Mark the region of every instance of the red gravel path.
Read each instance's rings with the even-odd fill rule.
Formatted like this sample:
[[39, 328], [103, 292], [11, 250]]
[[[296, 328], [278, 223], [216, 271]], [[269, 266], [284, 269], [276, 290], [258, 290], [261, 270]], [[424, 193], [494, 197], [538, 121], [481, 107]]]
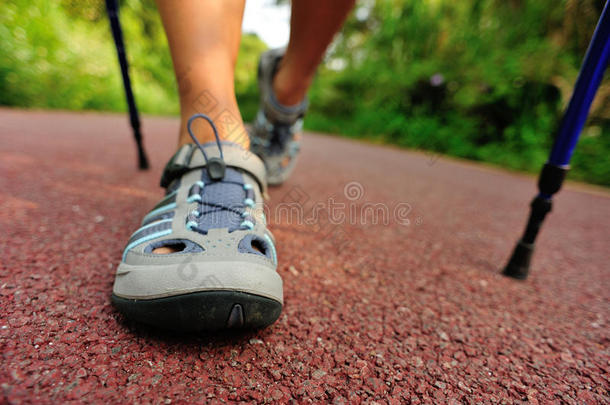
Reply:
[[[2, 401], [11, 403], [116, 402], [163, 403], [248, 401], [252, 402], [415, 403], [609, 403], [610, 348], [608, 317], [610, 313], [610, 195], [606, 192], [573, 185], [563, 189], [540, 237], [532, 276], [525, 284], [498, 275], [522, 228], [535, 187], [533, 178], [421, 154], [311, 134], [306, 136], [299, 169], [287, 185], [271, 190], [272, 211], [280, 201], [303, 203], [306, 216], [315, 204], [329, 205], [329, 198], [347, 204], [348, 223], [332, 224], [323, 216], [314, 223], [291, 224], [286, 215], [272, 220], [272, 229], [279, 242], [280, 273], [285, 281], [285, 308], [277, 324], [263, 331], [241, 335], [179, 336], [128, 323], [109, 305], [111, 286], [125, 241], [162, 192], [157, 185], [162, 166], [172, 152], [177, 124], [175, 119], [147, 118], [144, 122], [146, 142], [155, 167], [146, 174], [135, 170], [134, 148], [124, 115], [46, 113], [0, 110], [0, 329]], [[393, 215], [387, 224], [349, 224], [349, 208], [359, 214], [369, 202], [405, 209], [408, 225], [399, 224]], [[347, 200], [343, 188], [352, 181], [351, 192], [363, 191], [359, 199]]]

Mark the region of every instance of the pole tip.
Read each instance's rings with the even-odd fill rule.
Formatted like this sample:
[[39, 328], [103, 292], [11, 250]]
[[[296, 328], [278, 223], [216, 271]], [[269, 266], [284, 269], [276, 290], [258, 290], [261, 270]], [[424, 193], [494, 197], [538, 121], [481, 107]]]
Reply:
[[146, 155], [142, 152], [143, 153], [139, 153], [138, 160], [138, 166], [140, 170], [148, 170], [149, 168], [149, 163]]
[[142, 140], [142, 136], [140, 132], [139, 125], [132, 125], [133, 127], [137, 150], [138, 156], [138, 166], [140, 170], [147, 170], [149, 167], [149, 163], [143, 144]]
[[531, 258], [533, 254], [535, 246], [534, 244], [524, 243], [523, 241], [519, 241], [516, 246], [511, 257], [502, 274], [506, 276], [521, 280], [527, 279], [529, 272]]

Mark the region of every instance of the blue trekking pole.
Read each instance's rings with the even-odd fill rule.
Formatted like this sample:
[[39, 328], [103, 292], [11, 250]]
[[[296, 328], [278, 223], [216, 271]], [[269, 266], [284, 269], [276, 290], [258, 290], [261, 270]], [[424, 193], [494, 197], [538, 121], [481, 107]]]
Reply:
[[119, 11], [118, 0], [106, 0], [106, 6], [107, 12], [120, 66], [123, 82], [124, 89], [129, 111], [130, 123], [133, 131], [138, 153], [139, 168], [143, 170], [149, 168], [148, 160], [142, 144], [142, 137], [140, 129], [141, 126], [129, 75], [129, 70], [126, 55], [122, 31], [119, 18]]
[[569, 164], [580, 134], [588, 115], [589, 109], [603, 77], [604, 72], [608, 64], [610, 52], [610, 18], [609, 3], [607, 0], [590, 43], [578, 76], [568, 107], [565, 112], [551, 152], [548, 161], [542, 169], [538, 182], [539, 193], [532, 202], [530, 216], [524, 233], [521, 239], [517, 244], [503, 274], [518, 279], [527, 279], [532, 255], [534, 250], [536, 237], [545, 218], [552, 208], [552, 196], [559, 191], [569, 169]]

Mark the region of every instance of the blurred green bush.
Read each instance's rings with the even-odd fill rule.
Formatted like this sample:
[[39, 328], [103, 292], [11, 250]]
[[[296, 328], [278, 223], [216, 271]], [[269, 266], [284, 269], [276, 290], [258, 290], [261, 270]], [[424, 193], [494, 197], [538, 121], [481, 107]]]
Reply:
[[[491, 162], [510, 168], [535, 172], [545, 163], [562, 113], [569, 99], [580, 65], [604, 2], [595, 0], [507, 0], [414, 1], [361, 1], [336, 43], [312, 92], [312, 110], [308, 118], [308, 126], [313, 129], [375, 139], [404, 146], [424, 149], [466, 158]], [[610, 84], [607, 80], [600, 90], [574, 158], [571, 178], [610, 186]]]
[[[312, 107], [305, 124], [307, 128], [494, 163], [509, 168], [537, 172], [545, 161], [587, 45], [604, 2], [600, 0], [444, 0], [415, 1], [401, 0], [361, 0], [328, 54], [311, 92]], [[118, 68], [102, 0], [14, 0], [0, 4], [0, 105], [24, 107], [124, 111], [125, 107]], [[121, 14], [137, 101], [142, 111], [155, 114], [176, 114], [178, 110], [175, 81], [167, 45], [153, 0], [123, 0]], [[610, 83], [603, 83], [574, 158], [570, 178], [610, 186]], [[245, 120], [252, 119], [257, 109], [256, 70], [257, 57], [266, 46], [254, 35], [243, 36], [236, 74], [236, 91]]]

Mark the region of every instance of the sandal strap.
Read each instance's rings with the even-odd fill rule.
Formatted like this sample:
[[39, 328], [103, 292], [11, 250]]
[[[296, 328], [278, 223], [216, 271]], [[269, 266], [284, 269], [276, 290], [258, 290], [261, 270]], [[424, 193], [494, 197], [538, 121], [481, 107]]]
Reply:
[[[264, 164], [259, 157], [247, 150], [236, 144], [228, 142], [222, 142], [223, 159], [227, 167], [231, 167], [246, 172], [256, 180], [260, 187], [265, 196], [267, 187]], [[186, 144], [181, 147], [168, 162], [161, 177], [161, 187], [166, 188], [175, 180], [181, 177], [186, 173], [192, 170], [205, 168], [206, 164], [206, 160], [200, 150], [193, 144]], [[202, 145], [208, 158], [216, 157], [220, 157], [218, 146], [214, 143]]]

